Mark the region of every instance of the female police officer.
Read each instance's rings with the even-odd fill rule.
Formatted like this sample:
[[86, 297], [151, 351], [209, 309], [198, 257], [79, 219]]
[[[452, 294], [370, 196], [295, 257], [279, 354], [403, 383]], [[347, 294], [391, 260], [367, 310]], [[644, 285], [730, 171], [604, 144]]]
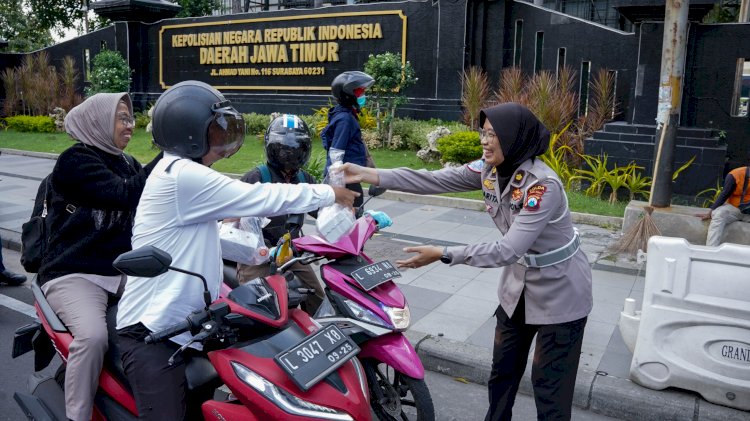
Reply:
[[514, 401], [533, 337], [537, 335], [532, 375], [538, 420], [569, 420], [585, 322], [592, 307], [591, 270], [571, 219], [563, 186], [554, 172], [538, 158], [548, 148], [549, 132], [528, 109], [519, 104], [505, 103], [482, 110], [480, 115], [482, 158], [462, 167], [432, 171], [403, 168], [391, 170], [365, 168], [351, 164], [344, 164], [346, 182], [367, 182], [391, 189], [415, 193], [430, 194], [482, 189], [487, 211], [502, 234], [495, 242], [442, 248], [433, 246], [408, 247], [404, 251], [418, 253], [407, 260], [396, 261], [402, 267], [416, 268], [440, 260], [449, 265], [464, 264], [479, 267], [502, 267], [498, 293], [500, 304], [495, 313], [497, 317], [491, 376], [488, 382], [490, 407], [485, 420], [510, 420]]

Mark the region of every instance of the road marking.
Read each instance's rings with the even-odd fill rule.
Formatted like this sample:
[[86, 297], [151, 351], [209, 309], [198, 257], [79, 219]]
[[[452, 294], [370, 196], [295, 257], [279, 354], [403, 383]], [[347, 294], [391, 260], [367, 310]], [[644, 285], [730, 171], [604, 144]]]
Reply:
[[27, 304], [23, 302], [7, 296], [0, 293], [0, 306], [4, 306], [10, 309], [18, 312], [28, 316], [32, 318], [37, 319], [36, 311], [34, 306]]

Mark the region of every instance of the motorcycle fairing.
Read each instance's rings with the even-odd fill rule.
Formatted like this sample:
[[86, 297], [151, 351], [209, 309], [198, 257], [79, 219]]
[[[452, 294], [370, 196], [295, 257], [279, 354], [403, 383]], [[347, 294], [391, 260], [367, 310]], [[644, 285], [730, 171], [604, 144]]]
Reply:
[[358, 358], [363, 360], [369, 358], [373, 358], [394, 368], [395, 370], [415, 379], [424, 379], [424, 368], [416, 351], [403, 334], [397, 333], [389, 333], [389, 334], [373, 338], [359, 345], [361, 349]]
[[366, 215], [357, 220], [351, 230], [334, 243], [329, 243], [319, 236], [305, 236], [292, 240], [294, 246], [300, 250], [325, 255], [330, 258], [337, 258], [349, 255], [359, 255], [366, 242], [373, 234], [377, 229], [377, 224], [371, 223], [373, 220], [371, 216]]

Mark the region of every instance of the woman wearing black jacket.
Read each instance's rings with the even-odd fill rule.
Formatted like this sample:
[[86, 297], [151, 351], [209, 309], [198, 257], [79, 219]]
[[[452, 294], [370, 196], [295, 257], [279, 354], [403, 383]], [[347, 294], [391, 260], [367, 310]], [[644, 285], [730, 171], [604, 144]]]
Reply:
[[134, 123], [131, 100], [127, 93], [95, 94], [70, 111], [65, 120], [65, 130], [77, 142], [59, 156], [51, 177], [52, 194], [50, 211], [48, 215], [49, 231], [48, 248], [39, 270], [38, 281], [52, 308], [73, 334], [74, 339], [70, 346], [65, 379], [66, 416], [71, 420], [83, 421], [91, 419], [94, 397], [108, 341], [105, 317], [109, 298], [118, 294], [125, 278], [113, 268], [112, 262], [120, 254], [129, 250], [134, 214], [149, 172], [157, 159], [144, 168], [134, 159], [123, 152], [133, 134]]

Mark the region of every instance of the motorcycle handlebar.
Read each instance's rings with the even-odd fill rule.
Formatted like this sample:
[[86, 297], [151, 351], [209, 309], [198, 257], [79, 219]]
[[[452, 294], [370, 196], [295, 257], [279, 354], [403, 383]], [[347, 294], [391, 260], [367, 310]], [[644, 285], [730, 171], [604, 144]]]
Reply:
[[147, 344], [151, 344], [160, 342], [164, 340], [182, 333], [188, 331], [192, 325], [188, 319], [183, 321], [163, 330], [156, 332], [150, 334], [145, 337], [144, 342]]

